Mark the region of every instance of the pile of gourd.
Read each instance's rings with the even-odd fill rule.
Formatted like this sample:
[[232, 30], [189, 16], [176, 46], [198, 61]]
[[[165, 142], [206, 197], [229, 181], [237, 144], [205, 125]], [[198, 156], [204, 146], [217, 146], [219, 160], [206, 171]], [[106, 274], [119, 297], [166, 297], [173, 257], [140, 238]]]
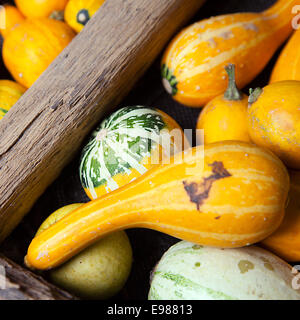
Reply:
[[[291, 9], [298, 2], [294, 0], [278, 0], [274, 6], [261, 13], [239, 13], [210, 18], [196, 23], [186, 28], [175, 37], [166, 50], [162, 62], [162, 77], [165, 88], [178, 102], [191, 107], [202, 107], [197, 125], [199, 140], [204, 137], [204, 144], [191, 149], [182, 129], [176, 122], [161, 110], [142, 106], [129, 106], [118, 110], [102, 121], [83, 150], [79, 172], [83, 188], [92, 201], [86, 204], [76, 204], [59, 209], [43, 223], [29, 247], [25, 262], [31, 269], [48, 270], [52, 281], [84, 298], [101, 299], [115, 295], [124, 285], [129, 275], [132, 261], [132, 250], [124, 228], [149, 228], [166, 233], [183, 240], [168, 250], [154, 269], [151, 278], [150, 299], [300, 299], [298, 272], [281, 258], [291, 262], [300, 261], [300, 31], [294, 32], [275, 65], [269, 84], [265, 87], [250, 90], [249, 97], [240, 91], [262, 71], [280, 45], [293, 33]], [[15, 8], [10, 7], [11, 15], [7, 22], [13, 28], [4, 36], [3, 61], [17, 82], [28, 88], [75, 35], [71, 27], [78, 32], [104, 1], [86, 1], [92, 8], [84, 8], [81, 1], [19, 1], [15, 2], [26, 18]], [[25, 89], [14, 83], [14, 88], [10, 89], [11, 100], [0, 99], [4, 112], [16, 102]], [[65, 22], [58, 21], [64, 8]]]

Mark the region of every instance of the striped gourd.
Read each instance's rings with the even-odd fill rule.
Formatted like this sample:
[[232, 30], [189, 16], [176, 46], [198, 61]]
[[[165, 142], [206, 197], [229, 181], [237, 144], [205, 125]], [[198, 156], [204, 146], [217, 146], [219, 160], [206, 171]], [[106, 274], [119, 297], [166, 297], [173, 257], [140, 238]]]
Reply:
[[[80, 170], [80, 178], [83, 186], [87, 194], [92, 200], [104, 194], [113, 191], [135, 179], [146, 172], [152, 166], [159, 163], [163, 155], [170, 149], [171, 156], [175, 152], [182, 151], [183, 146], [183, 133], [179, 126], [171, 117], [159, 110], [141, 106], [132, 106], [122, 108], [114, 113], [102, 122], [98, 128], [93, 132], [90, 140], [83, 150], [81, 159]], [[171, 134], [173, 129], [179, 129], [180, 140], [172, 138]]]
[[239, 247], [258, 242], [270, 235], [278, 228], [283, 219], [285, 204], [289, 187], [289, 176], [282, 162], [270, 152], [245, 142], [222, 141], [212, 144], [196, 147], [177, 154], [170, 160], [170, 164], [161, 164], [150, 170], [134, 182], [107, 195], [87, 203], [52, 226], [33, 240], [28, 250], [27, 265], [39, 269], [52, 268], [62, 263], [98, 239], [113, 231], [131, 228], [148, 228], [163, 232], [181, 239], [204, 245], [223, 247]]
[[240, 88], [245, 86], [259, 74], [266, 65], [276, 50], [292, 31], [292, 8], [300, 1], [294, 0], [279, 0], [273, 7], [261, 13], [243, 13], [223, 15], [204, 20], [189, 26], [177, 35], [167, 48], [162, 61], [162, 75], [165, 88], [178, 101], [188, 106], [201, 107], [215, 97], [225, 92], [227, 84], [227, 79], [224, 67], [229, 63], [235, 64], [237, 69], [237, 84]]
[[165, 253], [153, 272], [149, 296], [149, 300], [300, 300], [300, 291], [295, 289], [298, 289], [297, 280], [299, 274], [292, 272], [292, 267], [276, 256], [263, 249], [254, 246], [245, 248], [235, 249], [223, 249], [204, 247], [189, 242], [181, 241], [172, 247]]
[[0, 80], [0, 120], [2, 119], [9, 110], [19, 99], [24, 93], [26, 89], [24, 87], [17, 83], [13, 81], [9, 80]]

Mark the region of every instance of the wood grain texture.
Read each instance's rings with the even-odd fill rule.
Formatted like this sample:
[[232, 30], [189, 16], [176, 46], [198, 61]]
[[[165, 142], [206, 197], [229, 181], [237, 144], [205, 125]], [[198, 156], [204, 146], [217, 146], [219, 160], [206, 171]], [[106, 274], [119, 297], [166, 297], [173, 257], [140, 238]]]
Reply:
[[46, 188], [60, 173], [63, 168], [72, 158], [85, 137], [107, 110], [116, 106], [150, 65], [179, 26], [193, 15], [202, 4], [203, 0], [151, 0], [108, 0], [83, 30], [51, 65], [17, 103], [0, 123], [1, 140], [0, 145], [0, 239], [1, 242], [16, 226]]
[[72, 300], [76, 298], [70, 294], [62, 290], [47, 282], [41, 277], [23, 268], [6, 258], [2, 255], [0, 255], [0, 300]]

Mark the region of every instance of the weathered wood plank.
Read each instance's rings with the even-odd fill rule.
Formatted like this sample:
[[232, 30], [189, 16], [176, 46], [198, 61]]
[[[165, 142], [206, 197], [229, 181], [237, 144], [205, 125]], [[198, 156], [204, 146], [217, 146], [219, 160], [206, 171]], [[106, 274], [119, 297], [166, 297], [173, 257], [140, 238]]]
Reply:
[[47, 282], [41, 277], [21, 267], [10, 260], [6, 258], [2, 255], [0, 255], [0, 300], [71, 300], [76, 299], [75, 297], [65, 291], [62, 290]]
[[106, 111], [116, 105], [127, 93], [150, 65], [179, 26], [193, 15], [202, 4], [203, 0], [151, 0], [111, 0], [106, 2], [83, 30], [51, 65], [10, 111], [0, 123], [0, 242], [4, 239], [16, 226], [46, 188], [59, 174], [65, 165], [71, 160], [84, 138]]

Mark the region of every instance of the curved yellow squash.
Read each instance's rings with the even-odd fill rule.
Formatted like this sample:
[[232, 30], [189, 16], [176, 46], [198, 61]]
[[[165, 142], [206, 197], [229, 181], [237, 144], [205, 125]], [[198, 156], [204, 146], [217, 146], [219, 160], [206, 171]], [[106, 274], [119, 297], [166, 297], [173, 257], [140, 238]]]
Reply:
[[240, 247], [260, 241], [268, 236], [278, 228], [284, 216], [284, 209], [289, 187], [289, 177], [287, 171], [281, 161], [271, 153], [248, 143], [227, 141], [206, 145], [204, 151], [201, 146], [174, 156], [170, 165], [158, 165], [130, 184], [96, 200], [91, 201], [68, 215], [35, 238], [30, 245], [25, 260], [29, 267], [39, 269], [48, 269], [58, 266], [103, 236], [114, 231], [130, 228], [148, 228], [163, 232], [175, 237], [200, 244], [221, 247]]
[[243, 87], [253, 80], [263, 69], [277, 49], [292, 31], [292, 8], [300, 2], [296, 0], [279, 0], [273, 7], [261, 13], [241, 13], [218, 16], [198, 22], [186, 28], [175, 37], [166, 50], [162, 62], [162, 70], [163, 82], [167, 91], [179, 102], [192, 107], [201, 107], [215, 97], [226, 91], [227, 79], [224, 67], [229, 63], [235, 64], [237, 69], [237, 84], [239, 88]]
[[281, 54], [276, 63], [271, 76], [270, 83], [286, 80], [296, 80], [300, 81], [300, 29], [293, 34], [293, 35], [283, 50]]

